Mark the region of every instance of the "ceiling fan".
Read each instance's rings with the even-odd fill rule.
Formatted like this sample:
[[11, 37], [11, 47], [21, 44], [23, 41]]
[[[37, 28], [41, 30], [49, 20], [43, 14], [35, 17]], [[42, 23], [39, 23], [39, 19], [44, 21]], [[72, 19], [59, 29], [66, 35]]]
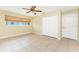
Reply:
[[29, 9], [27, 8], [23, 8], [21, 9], [27, 10], [29, 11], [25, 13], [28, 13], [33, 12], [35, 16], [37, 13], [38, 12], [43, 12], [41, 10], [37, 10], [36, 7], [37, 6], [33, 6]]

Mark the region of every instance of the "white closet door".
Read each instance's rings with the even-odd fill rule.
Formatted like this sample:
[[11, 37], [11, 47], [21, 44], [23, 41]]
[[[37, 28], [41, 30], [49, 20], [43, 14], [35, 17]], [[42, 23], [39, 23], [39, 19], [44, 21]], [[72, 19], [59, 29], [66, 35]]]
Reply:
[[53, 37], [58, 37], [58, 17], [56, 16], [50, 16], [52, 17], [47, 17], [43, 18], [43, 35], [47, 35]]
[[62, 36], [65, 37], [73, 39], [77, 39], [77, 14], [75, 12], [73, 13], [64, 14], [62, 18]]

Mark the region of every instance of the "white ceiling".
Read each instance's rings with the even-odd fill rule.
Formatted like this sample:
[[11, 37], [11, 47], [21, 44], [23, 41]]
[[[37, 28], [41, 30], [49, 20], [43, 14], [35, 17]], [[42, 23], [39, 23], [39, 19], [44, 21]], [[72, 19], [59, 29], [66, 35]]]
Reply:
[[[65, 11], [63, 10], [68, 10], [73, 9], [78, 7], [76, 6], [37, 6], [37, 9], [44, 11], [42, 13], [37, 13], [37, 15], [39, 15], [43, 13], [44, 12], [44, 13], [52, 11], [60, 10]], [[30, 6], [0, 6], [0, 10], [5, 10], [18, 13], [21, 14], [31, 16], [36, 16], [32, 13], [30, 13], [26, 14], [27, 11], [22, 9], [23, 8], [30, 8]]]

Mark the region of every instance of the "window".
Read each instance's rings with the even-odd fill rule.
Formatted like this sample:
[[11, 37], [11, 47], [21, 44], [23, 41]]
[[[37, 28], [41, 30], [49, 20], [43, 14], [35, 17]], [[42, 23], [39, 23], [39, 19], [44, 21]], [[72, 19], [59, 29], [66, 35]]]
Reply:
[[30, 26], [32, 24], [29, 22], [18, 22], [6, 21], [6, 25], [9, 26]]
[[8, 26], [30, 26], [31, 24], [31, 19], [28, 18], [18, 17], [13, 16], [5, 15], [5, 19], [7, 27]]

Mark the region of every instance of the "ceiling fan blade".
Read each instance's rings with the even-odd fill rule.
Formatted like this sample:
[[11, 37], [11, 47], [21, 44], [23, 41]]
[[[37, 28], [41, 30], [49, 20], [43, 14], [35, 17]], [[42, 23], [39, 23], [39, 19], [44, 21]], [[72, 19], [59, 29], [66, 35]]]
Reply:
[[25, 13], [30, 13], [32, 11], [29, 11]]
[[37, 12], [43, 12], [40, 10], [34, 10]]
[[25, 8], [21, 8], [25, 10], [29, 10], [31, 9]]

